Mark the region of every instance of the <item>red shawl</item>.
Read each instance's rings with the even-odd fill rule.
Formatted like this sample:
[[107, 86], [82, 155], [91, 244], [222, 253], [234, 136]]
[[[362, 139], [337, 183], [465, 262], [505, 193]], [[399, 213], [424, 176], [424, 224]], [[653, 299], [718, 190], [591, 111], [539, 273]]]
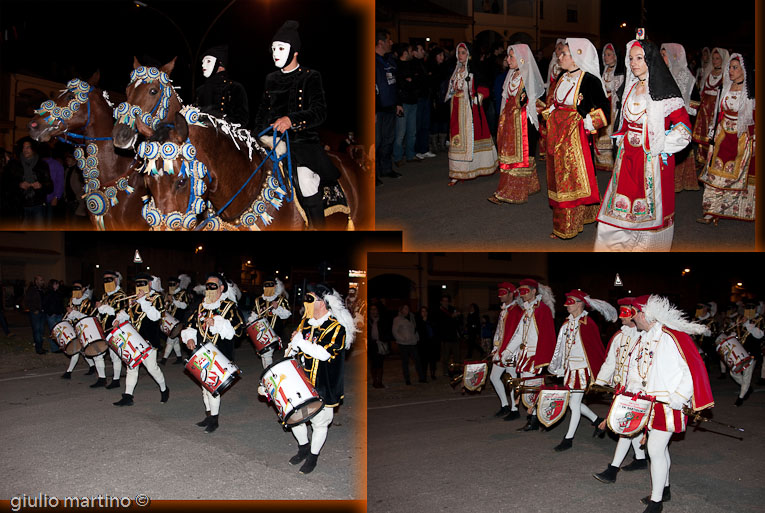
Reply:
[[663, 327], [663, 331], [673, 337], [679, 350], [690, 370], [693, 382], [693, 389], [692, 406], [694, 411], [697, 411], [713, 407], [714, 401], [708, 376], [705, 365], [699, 354], [698, 350], [690, 336], [683, 332], [670, 329], [667, 327]]

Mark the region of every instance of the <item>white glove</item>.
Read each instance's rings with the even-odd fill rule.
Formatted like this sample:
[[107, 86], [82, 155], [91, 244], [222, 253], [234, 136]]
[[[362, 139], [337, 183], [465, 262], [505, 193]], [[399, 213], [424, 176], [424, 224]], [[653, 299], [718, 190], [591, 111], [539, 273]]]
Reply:
[[129, 321], [129, 317], [128, 313], [123, 310], [119, 311], [116, 316], [116, 320], [119, 324], [124, 322]]
[[265, 397], [267, 396], [265, 388], [261, 385], [259, 385], [257, 390], [258, 394]]
[[669, 404], [670, 408], [681, 411], [687, 400], [678, 395], [673, 393], [669, 397]]
[[593, 122], [590, 115], [588, 114], [584, 119], [583, 121], [585, 130], [590, 131], [594, 131], [594, 127]]

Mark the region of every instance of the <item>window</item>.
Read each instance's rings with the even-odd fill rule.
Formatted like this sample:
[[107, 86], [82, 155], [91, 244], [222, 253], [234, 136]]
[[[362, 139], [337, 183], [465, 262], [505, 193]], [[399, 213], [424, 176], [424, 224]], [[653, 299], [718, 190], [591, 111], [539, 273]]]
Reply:
[[572, 23], [577, 23], [578, 21], [578, 9], [576, 4], [568, 4], [567, 7], [567, 22]]

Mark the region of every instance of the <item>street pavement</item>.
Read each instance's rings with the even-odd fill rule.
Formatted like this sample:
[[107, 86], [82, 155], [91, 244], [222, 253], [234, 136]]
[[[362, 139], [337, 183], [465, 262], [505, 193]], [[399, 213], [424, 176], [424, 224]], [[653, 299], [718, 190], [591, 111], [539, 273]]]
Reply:
[[[298, 449], [292, 433], [283, 431], [274, 408], [258, 398], [257, 389], [262, 366], [249, 341], [244, 339], [236, 351], [236, 362], [242, 370], [242, 379], [222, 395], [219, 430], [209, 435], [193, 424], [205, 418], [200, 385], [184, 372], [184, 365], [173, 365], [174, 355], [162, 369], [170, 391], [169, 403], [161, 404], [159, 387], [141, 366], [133, 407], [112, 406], [124, 390], [124, 366], [121, 389], [88, 388], [98, 376], [84, 376], [88, 366], [81, 359], [69, 380], [60, 379], [69, 362], [62, 354], [35, 355], [27, 348], [30, 330], [22, 325], [11, 326], [15, 338], [0, 337], [3, 364], [0, 368], [0, 444], [2, 451], [0, 499], [44, 493], [55, 497], [107, 495], [117, 497], [145, 494], [151, 499], [338, 499], [362, 499], [365, 482], [363, 370], [366, 353], [351, 353], [345, 368], [345, 401], [335, 418], [316, 468], [310, 475], [302, 475], [287, 461]], [[107, 377], [111, 378], [111, 362], [106, 358]]]
[[[368, 386], [368, 513], [392, 513], [422, 511], [501, 513], [567, 512], [643, 512], [640, 499], [650, 493], [649, 470], [619, 472], [615, 484], [603, 484], [591, 476], [604, 470], [612, 459], [616, 439], [594, 437], [590, 422], [582, 417], [571, 450], [560, 453], [553, 450], [566, 433], [569, 415], [547, 432], [516, 432], [525, 422], [525, 414], [512, 422], [493, 417], [501, 405], [490, 384], [478, 395], [464, 395], [450, 386], [439, 370], [437, 380], [419, 384], [412, 367], [413, 385], [404, 386], [399, 358], [386, 359], [383, 390]], [[663, 506], [666, 513], [763, 512], [765, 490], [762, 485], [762, 461], [765, 454], [765, 389], [759, 387], [739, 409], [733, 405], [739, 389], [732, 379], [718, 380], [716, 369], [710, 375], [716, 405], [713, 410], [715, 420], [745, 428], [744, 434], [707, 422], [703, 427], [718, 433], [691, 428], [683, 435], [676, 435], [670, 445], [671, 465], [670, 479], [672, 498]], [[589, 405], [599, 416], [606, 416], [609, 404], [600, 400]], [[633, 461], [631, 450], [623, 464]], [[743, 441], [730, 437], [743, 434]]]
[[[376, 229], [403, 229], [404, 250], [474, 250], [591, 251], [596, 237], [596, 223], [586, 225], [583, 232], [570, 240], [554, 240], [549, 238], [552, 228], [552, 214], [546, 191], [546, 162], [537, 160], [537, 168], [542, 190], [531, 196], [526, 204], [510, 204], [496, 205], [486, 200], [498, 186], [499, 174], [459, 183], [452, 187], [448, 186], [448, 161], [445, 151], [420, 162], [405, 163], [402, 168], [393, 168], [404, 176], [396, 179], [384, 177], [382, 186], [376, 187]], [[695, 220], [701, 216], [702, 191], [683, 191], [676, 194], [676, 221], [674, 235], [673, 251], [721, 251], [754, 250], [756, 228], [752, 222], [721, 220], [718, 226], [698, 224]], [[597, 179], [601, 197], [605, 191], [612, 173], [597, 171]]]

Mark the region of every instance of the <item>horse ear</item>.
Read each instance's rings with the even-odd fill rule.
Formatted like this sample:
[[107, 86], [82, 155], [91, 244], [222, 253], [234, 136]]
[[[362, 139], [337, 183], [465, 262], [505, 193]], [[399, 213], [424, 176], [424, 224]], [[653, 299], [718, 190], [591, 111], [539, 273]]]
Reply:
[[161, 71], [165, 73], [169, 76], [172, 72], [174, 68], [177, 59], [177, 55], [169, 62], [163, 66], [160, 70]]
[[137, 58], [137, 57], [134, 56], [134, 61], [133, 66], [134, 64], [134, 69], [136, 69], [140, 67], [141, 65]]
[[88, 84], [92, 86], [97, 86], [100, 80], [100, 70], [96, 70], [96, 71], [87, 81]]
[[175, 114], [175, 130], [182, 141], [184, 141], [188, 138], [189, 130], [187, 122], [184, 116], [179, 112]]

